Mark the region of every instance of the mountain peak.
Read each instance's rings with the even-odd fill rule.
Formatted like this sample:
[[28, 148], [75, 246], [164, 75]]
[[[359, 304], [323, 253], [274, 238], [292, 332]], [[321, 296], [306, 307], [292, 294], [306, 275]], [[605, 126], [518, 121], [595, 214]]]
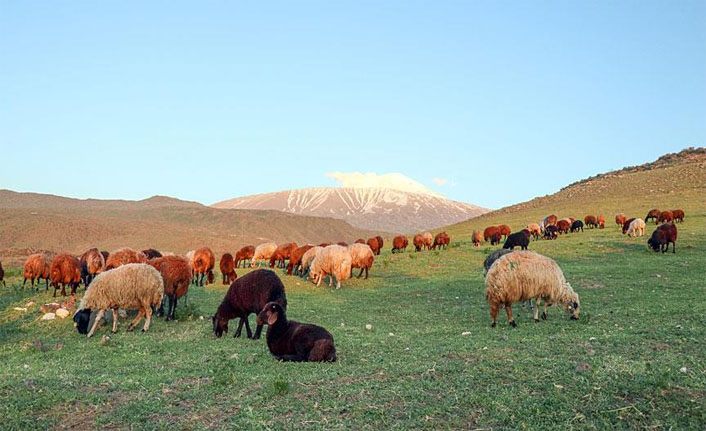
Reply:
[[340, 186], [344, 188], [365, 189], [388, 189], [411, 193], [426, 194], [438, 197], [443, 197], [442, 195], [428, 188], [422, 184], [400, 173], [395, 173], [379, 174], [371, 172], [366, 173], [356, 172], [331, 172], [326, 174], [326, 176], [333, 179], [338, 182]]

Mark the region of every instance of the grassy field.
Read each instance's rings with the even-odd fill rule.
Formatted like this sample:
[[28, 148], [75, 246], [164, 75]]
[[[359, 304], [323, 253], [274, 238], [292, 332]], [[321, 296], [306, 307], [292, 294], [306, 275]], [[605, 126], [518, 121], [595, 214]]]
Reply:
[[324, 325], [335, 337], [339, 361], [333, 364], [279, 363], [270, 356], [264, 341], [212, 337], [209, 319], [227, 288], [220, 285], [191, 289], [188, 306], [177, 309], [178, 322], [155, 321], [149, 333], [126, 333], [125, 326], [105, 344], [100, 339], [110, 329], [104, 326], [92, 340], [77, 335], [70, 320], [42, 322], [36, 305], [26, 312], [12, 310], [32, 300], [39, 304], [52, 300], [50, 294], [18, 290], [19, 268], [11, 268], [0, 299], [0, 408], [3, 429], [89, 428], [174, 429], [509, 429], [602, 429], [611, 428], [704, 429], [706, 423], [706, 309], [704, 273], [706, 266], [706, 216], [703, 211], [680, 224], [677, 255], [653, 253], [646, 248], [646, 238], [629, 239], [619, 234], [615, 226], [530, 244], [531, 249], [555, 258], [580, 296], [583, 312], [579, 322], [571, 321], [558, 309], [550, 309], [548, 321], [534, 324], [529, 310], [515, 307], [518, 329], [508, 327], [503, 312], [498, 327], [491, 330], [484, 294], [482, 261], [491, 248], [473, 249], [465, 236], [446, 251], [390, 255], [387, 250], [376, 262], [369, 280], [351, 280], [339, 291], [315, 287], [296, 278], [284, 276], [289, 302], [289, 318]]

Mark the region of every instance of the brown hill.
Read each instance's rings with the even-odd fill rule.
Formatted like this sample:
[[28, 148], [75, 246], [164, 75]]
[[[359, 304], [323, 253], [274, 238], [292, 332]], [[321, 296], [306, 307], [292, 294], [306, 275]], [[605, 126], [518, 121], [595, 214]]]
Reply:
[[139, 201], [106, 201], [93, 199], [83, 200], [31, 193], [18, 193], [2, 189], [0, 193], [0, 259], [13, 265], [35, 250], [69, 251], [76, 254], [92, 246], [110, 250], [125, 246], [141, 249], [152, 247], [165, 251], [181, 253], [206, 244], [216, 252], [233, 251], [246, 244], [257, 244], [267, 241], [281, 242], [288, 241], [319, 243], [325, 241], [353, 241], [359, 237], [368, 237], [373, 233], [355, 228], [341, 220], [293, 215], [276, 211], [254, 210], [224, 210], [207, 207], [197, 203], [164, 197], [155, 197]]

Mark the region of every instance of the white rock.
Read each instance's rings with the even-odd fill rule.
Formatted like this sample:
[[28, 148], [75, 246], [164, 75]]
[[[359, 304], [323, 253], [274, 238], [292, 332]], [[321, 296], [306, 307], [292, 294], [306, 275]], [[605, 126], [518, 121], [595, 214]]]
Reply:
[[466, 332], [461, 332], [463, 333], [460, 335], [465, 336], [471, 335], [471, 332], [469, 331], [464, 331]]
[[27, 308], [21, 307], [14, 307], [13, 310], [18, 311], [26, 312], [27, 310]]
[[63, 319], [69, 316], [70, 312], [67, 309], [63, 308], [59, 308], [61, 309], [56, 310], [56, 317]]
[[204, 316], [200, 316], [199, 319], [200, 320], [204, 320]]
[[687, 367], [681, 367], [679, 371], [683, 373], [687, 373], [688, 369], [687, 371]]
[[372, 325], [370, 324], [366, 324], [365, 327], [366, 330], [372, 330]]
[[391, 332], [387, 335], [392, 336], [396, 335], [395, 334]]
[[56, 317], [56, 315], [57, 314], [49, 312], [51, 313], [47, 313], [42, 316], [41, 320], [54, 320]]
[[590, 336], [589, 341], [595, 341], [596, 339], [596, 337], [591, 337]]

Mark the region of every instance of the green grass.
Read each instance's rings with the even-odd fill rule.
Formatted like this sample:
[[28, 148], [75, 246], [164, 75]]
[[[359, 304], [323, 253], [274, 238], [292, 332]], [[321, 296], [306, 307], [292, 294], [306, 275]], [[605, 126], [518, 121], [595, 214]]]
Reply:
[[592, 230], [551, 241], [532, 242], [529, 248], [555, 258], [582, 299], [582, 319], [571, 322], [559, 309], [550, 309], [548, 321], [534, 324], [528, 309], [514, 307], [519, 328], [511, 329], [502, 312], [499, 326], [492, 330], [484, 295], [482, 260], [492, 247], [473, 248], [466, 240], [446, 251], [390, 255], [388, 250], [375, 264], [369, 280], [347, 281], [342, 289], [316, 288], [296, 278], [284, 276], [289, 302], [289, 318], [324, 325], [335, 337], [339, 361], [333, 364], [279, 363], [270, 356], [264, 341], [212, 337], [209, 318], [227, 289], [221, 285], [192, 289], [188, 306], [177, 309], [178, 322], [155, 321], [149, 333], [126, 333], [124, 323], [106, 344], [100, 338], [110, 330], [104, 326], [92, 340], [76, 334], [70, 320], [42, 322], [36, 306], [26, 313], [12, 310], [30, 301], [50, 302], [50, 294], [17, 290], [19, 271], [13, 268], [0, 300], [0, 429], [91, 428], [182, 429], [222, 428], [227, 429], [641, 429], [704, 429], [706, 425], [706, 309], [704, 273], [706, 266], [706, 216], [689, 214], [680, 229], [676, 255], [648, 252], [645, 238], [628, 239], [614, 229]]

